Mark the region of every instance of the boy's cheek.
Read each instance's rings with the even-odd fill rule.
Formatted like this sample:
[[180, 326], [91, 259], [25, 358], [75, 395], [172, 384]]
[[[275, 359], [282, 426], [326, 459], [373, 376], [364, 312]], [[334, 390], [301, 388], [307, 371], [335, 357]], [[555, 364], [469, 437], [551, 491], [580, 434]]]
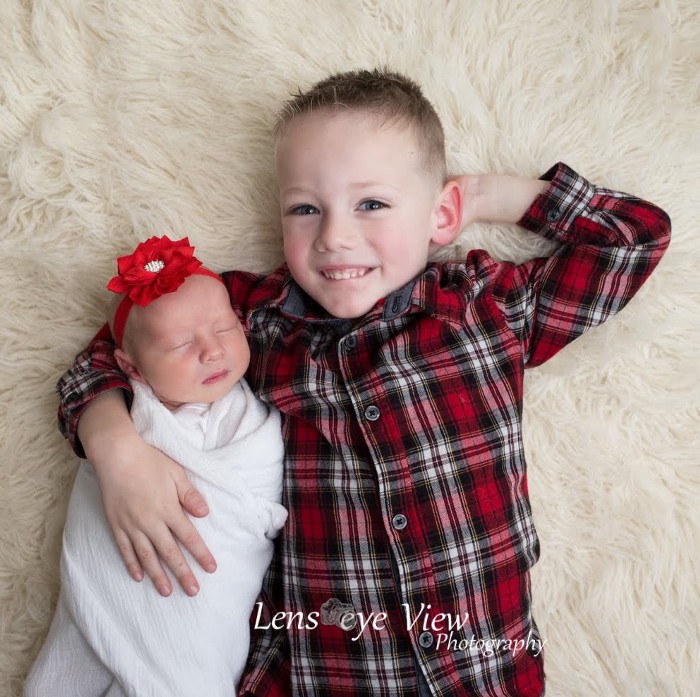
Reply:
[[288, 233], [283, 239], [283, 248], [286, 259], [297, 259], [302, 254], [304, 250], [311, 247], [311, 237], [306, 241], [299, 235], [292, 233]]

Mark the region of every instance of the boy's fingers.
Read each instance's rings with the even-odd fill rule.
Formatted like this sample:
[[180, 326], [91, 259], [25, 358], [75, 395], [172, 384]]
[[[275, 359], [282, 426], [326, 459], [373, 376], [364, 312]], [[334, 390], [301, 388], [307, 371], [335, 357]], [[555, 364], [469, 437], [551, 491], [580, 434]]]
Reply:
[[193, 486], [187, 477], [183, 474], [182, 478], [179, 478], [175, 481], [179, 499], [182, 506], [187, 512], [196, 517], [203, 517], [209, 514], [209, 510], [206, 501], [199, 491]]
[[158, 547], [159, 553], [167, 567], [171, 570], [183, 590], [190, 596], [196, 595], [199, 591], [199, 585], [177, 542], [171, 535], [165, 544]]
[[172, 585], [161, 564], [158, 554], [148, 538], [144, 535], [140, 533], [136, 533], [132, 539], [135, 552], [143, 567], [146, 573], [160, 594], [165, 597], [169, 596], [172, 591]]
[[135, 545], [137, 554], [146, 571], [162, 595], [169, 595], [172, 589], [169, 579], [163, 568], [163, 564], [171, 571], [184, 591], [192, 597], [199, 592], [199, 585], [180, 547], [179, 540], [188, 548], [194, 549], [198, 553], [193, 555], [197, 560], [212, 561], [211, 554], [204, 544], [191, 522], [181, 511], [175, 522], [170, 527], [164, 526], [153, 532], [149, 538], [143, 535], [141, 546]]
[[138, 560], [136, 553], [128, 536], [123, 530], [114, 530], [113, 533], [121, 556], [131, 577], [136, 581], [141, 582], [144, 577], [144, 572], [142, 567]]
[[184, 547], [205, 571], [212, 574], [216, 569], [216, 562], [212, 554], [193, 524], [185, 515], [171, 528], [172, 532]]

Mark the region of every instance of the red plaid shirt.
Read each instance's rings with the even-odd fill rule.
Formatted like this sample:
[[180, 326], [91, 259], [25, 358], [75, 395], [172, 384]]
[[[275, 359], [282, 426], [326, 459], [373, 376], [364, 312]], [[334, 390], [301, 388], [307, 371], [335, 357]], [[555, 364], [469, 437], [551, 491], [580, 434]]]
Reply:
[[[238, 272], [223, 274], [250, 338], [253, 359], [247, 379], [257, 394], [282, 412], [286, 453], [284, 499], [289, 518], [267, 579], [268, 605], [253, 626], [253, 650], [240, 693], [266, 695], [292, 693], [304, 695], [417, 695], [420, 673], [436, 695], [536, 696], [543, 693], [544, 677], [540, 638], [531, 613], [529, 571], [540, 553], [528, 499], [521, 423], [524, 367], [541, 364], [582, 333], [620, 310], [648, 277], [669, 244], [670, 222], [664, 211], [637, 198], [595, 187], [561, 163], [543, 177], [552, 181], [519, 224], [561, 244], [555, 255], [519, 265], [494, 261], [484, 250], [471, 251], [463, 262], [429, 265], [422, 275], [381, 302], [365, 316], [351, 322], [330, 317], [305, 296], [283, 267], [267, 277]], [[62, 427], [79, 451], [75, 432], [81, 408], [99, 391], [129, 385], [114, 363], [108, 332], [96, 338], [60, 382]]]

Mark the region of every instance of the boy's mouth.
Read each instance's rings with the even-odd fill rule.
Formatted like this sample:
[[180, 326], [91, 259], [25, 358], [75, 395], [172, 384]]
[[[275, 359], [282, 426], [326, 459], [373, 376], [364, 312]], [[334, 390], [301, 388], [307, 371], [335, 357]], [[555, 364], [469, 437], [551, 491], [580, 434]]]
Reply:
[[373, 269], [369, 267], [350, 267], [344, 268], [326, 269], [321, 271], [322, 275], [327, 279], [332, 280], [347, 280], [360, 278], [364, 276]]

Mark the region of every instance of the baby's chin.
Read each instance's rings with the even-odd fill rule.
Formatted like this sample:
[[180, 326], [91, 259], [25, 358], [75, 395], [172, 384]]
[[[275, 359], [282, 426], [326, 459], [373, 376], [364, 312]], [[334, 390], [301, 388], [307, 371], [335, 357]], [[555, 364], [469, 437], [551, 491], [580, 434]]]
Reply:
[[227, 378], [219, 381], [214, 385], [208, 386], [202, 386], [185, 394], [173, 394], [166, 397], [156, 394], [155, 395], [162, 404], [170, 411], [175, 411], [183, 406], [187, 404], [211, 404], [221, 399], [227, 395], [239, 381], [240, 379], [231, 373]]

